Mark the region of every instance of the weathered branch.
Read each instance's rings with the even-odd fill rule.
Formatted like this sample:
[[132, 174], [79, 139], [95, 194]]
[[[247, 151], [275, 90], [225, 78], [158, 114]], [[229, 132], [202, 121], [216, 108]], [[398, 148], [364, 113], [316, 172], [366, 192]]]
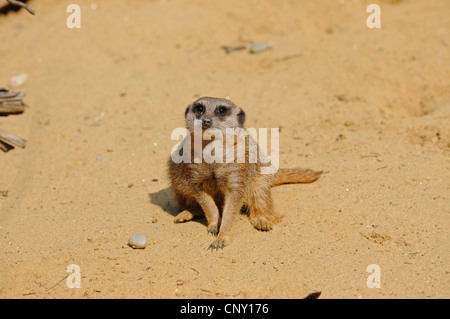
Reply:
[[22, 92], [11, 92], [5, 89], [0, 89], [0, 115], [5, 114], [12, 114], [23, 113], [27, 105], [23, 102], [22, 98], [26, 95]]
[[[26, 95], [22, 92], [11, 92], [5, 89], [0, 88], [0, 115], [6, 115], [11, 114], [20, 113], [24, 112], [26, 104], [21, 99]], [[4, 131], [0, 130], [0, 150], [7, 152], [12, 149], [16, 146], [23, 148], [25, 147], [27, 141], [25, 139], [15, 136]]]
[[1, 102], [0, 105], [0, 114], [12, 114], [23, 113], [25, 109], [25, 105], [20, 104], [18, 105], [13, 104], [3, 105]]
[[10, 144], [23, 148], [25, 148], [26, 144], [27, 141], [24, 139], [13, 135], [6, 132], [2, 130], [0, 130], [0, 139], [8, 144]]
[[19, 6], [25, 9], [30, 13], [33, 15], [35, 15], [35, 11], [26, 4], [20, 1], [16, 0], [5, 0], [12, 5]]

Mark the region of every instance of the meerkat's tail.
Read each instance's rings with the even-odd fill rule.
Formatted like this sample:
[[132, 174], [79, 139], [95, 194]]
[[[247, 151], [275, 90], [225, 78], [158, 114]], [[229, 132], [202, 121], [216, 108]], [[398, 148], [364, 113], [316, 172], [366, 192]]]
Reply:
[[274, 180], [272, 186], [274, 186], [291, 183], [309, 183], [313, 182], [318, 179], [322, 172], [323, 171], [315, 171], [310, 169], [296, 168], [291, 168], [287, 169], [280, 169], [276, 172], [274, 176]]

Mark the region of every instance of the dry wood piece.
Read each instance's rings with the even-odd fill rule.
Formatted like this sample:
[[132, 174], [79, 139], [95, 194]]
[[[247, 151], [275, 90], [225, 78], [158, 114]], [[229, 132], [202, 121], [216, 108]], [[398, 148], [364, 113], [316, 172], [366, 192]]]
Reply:
[[243, 50], [247, 47], [245, 45], [235, 46], [231, 46], [224, 45], [224, 46], [220, 47], [225, 50], [226, 54], [228, 54], [238, 51]]
[[25, 148], [26, 144], [27, 141], [24, 139], [13, 135], [6, 132], [2, 130], [0, 130], [0, 140], [9, 144], [23, 148]]
[[10, 145], [6, 143], [5, 143], [0, 140], [0, 150], [5, 151], [3, 152], [8, 152], [10, 150], [14, 148], [15, 147]]
[[0, 88], [0, 115], [3, 114], [13, 114], [20, 113], [24, 112], [26, 106], [27, 106], [22, 100], [22, 98], [26, 95], [22, 92], [11, 92], [5, 89]]
[[[0, 88], [0, 115], [16, 114], [24, 112], [26, 105], [21, 99], [26, 95], [22, 92], [11, 92], [5, 89]], [[0, 150], [6, 152], [13, 149], [15, 145], [24, 149], [27, 141], [25, 139], [15, 136], [4, 131], [0, 129]]]
[[30, 13], [33, 15], [35, 14], [35, 11], [27, 5], [24, 3], [20, 1], [16, 0], [5, 0], [12, 5], [19, 6], [24, 8]]

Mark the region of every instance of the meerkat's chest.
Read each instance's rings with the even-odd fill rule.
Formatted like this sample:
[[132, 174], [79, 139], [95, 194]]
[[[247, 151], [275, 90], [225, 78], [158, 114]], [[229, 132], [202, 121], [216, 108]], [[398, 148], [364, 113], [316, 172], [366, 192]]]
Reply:
[[217, 194], [220, 194], [222, 189], [226, 183], [225, 178], [219, 174], [213, 165], [201, 164], [196, 167], [196, 172], [194, 180], [192, 180], [197, 186], [199, 188], [203, 190], [215, 198]]
[[220, 188], [226, 185], [228, 178], [226, 170], [226, 167], [221, 167], [221, 165], [213, 164], [202, 163], [195, 165], [195, 172], [194, 176], [195, 182], [208, 188]]
[[215, 183], [220, 182], [224, 179], [224, 174], [218, 169], [216, 165], [210, 164], [202, 164], [201, 167], [198, 167], [198, 173], [199, 171], [198, 177], [202, 183], [205, 182]]

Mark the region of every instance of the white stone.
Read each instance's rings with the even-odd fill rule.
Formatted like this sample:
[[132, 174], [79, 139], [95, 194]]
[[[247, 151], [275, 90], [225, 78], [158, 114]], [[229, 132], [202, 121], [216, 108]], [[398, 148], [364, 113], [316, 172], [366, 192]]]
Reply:
[[143, 234], [138, 234], [131, 236], [129, 239], [128, 245], [133, 248], [137, 249], [141, 249], [145, 248], [147, 240], [146, 236]]
[[265, 42], [263, 43], [255, 43], [251, 45], [250, 49], [250, 53], [257, 53], [265, 51], [271, 48], [272, 47], [271, 43]]

